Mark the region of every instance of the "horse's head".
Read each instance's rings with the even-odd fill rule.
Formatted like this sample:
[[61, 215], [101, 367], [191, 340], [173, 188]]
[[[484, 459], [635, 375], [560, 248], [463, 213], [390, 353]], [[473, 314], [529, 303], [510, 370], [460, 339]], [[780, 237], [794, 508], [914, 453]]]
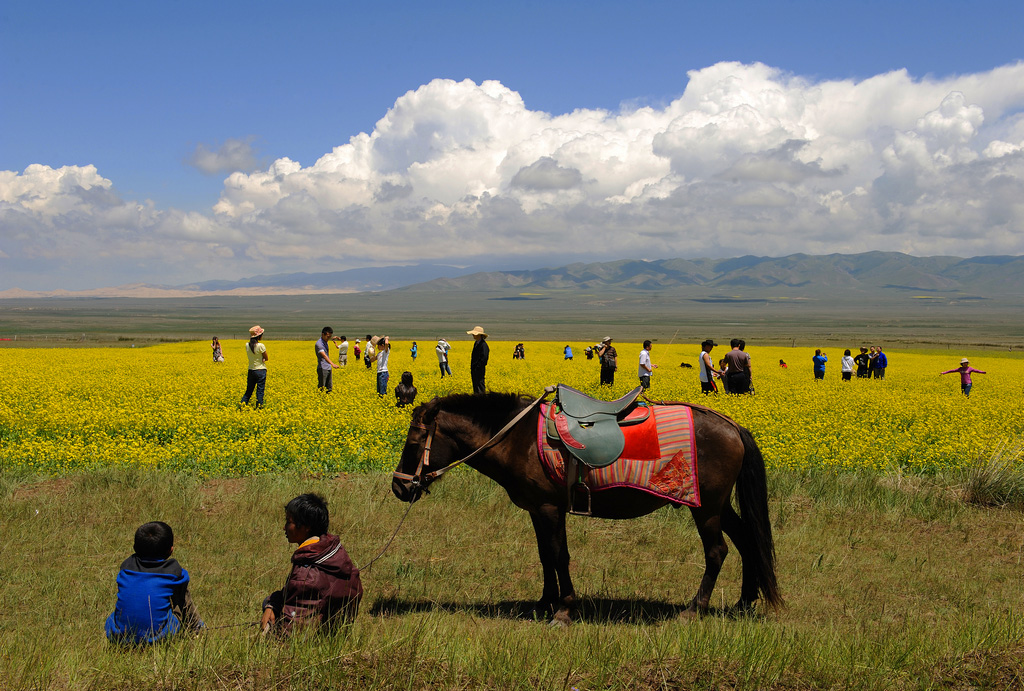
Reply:
[[393, 474], [392, 491], [398, 499], [404, 502], [416, 502], [436, 477], [432, 472], [446, 464], [438, 465], [438, 454], [434, 453], [434, 459], [432, 464], [432, 448], [440, 442], [440, 446], [448, 446], [447, 441], [436, 435], [438, 407], [436, 398], [430, 402], [417, 407], [413, 412], [412, 419], [400, 460]]

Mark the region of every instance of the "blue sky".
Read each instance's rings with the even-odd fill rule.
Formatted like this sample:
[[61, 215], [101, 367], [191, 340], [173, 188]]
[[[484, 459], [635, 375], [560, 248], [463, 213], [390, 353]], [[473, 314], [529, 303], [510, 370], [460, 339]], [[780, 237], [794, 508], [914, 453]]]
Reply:
[[[470, 262], [506, 258], [510, 269], [549, 259], [687, 256], [892, 249], [920, 254], [1024, 253], [1024, 211], [1011, 200], [1022, 184], [1024, 2], [349, 3], [345, 2], [85, 3], [10, 0], [0, 12], [0, 172], [0, 276], [0, 289], [95, 288], [123, 282], [171, 283], [298, 270], [330, 270], [425, 259]], [[942, 207], [945, 187], [962, 191], [959, 175], [989, 183], [961, 202], [957, 224]], [[723, 197], [722, 179], [734, 185]], [[863, 242], [848, 240], [862, 228]]]

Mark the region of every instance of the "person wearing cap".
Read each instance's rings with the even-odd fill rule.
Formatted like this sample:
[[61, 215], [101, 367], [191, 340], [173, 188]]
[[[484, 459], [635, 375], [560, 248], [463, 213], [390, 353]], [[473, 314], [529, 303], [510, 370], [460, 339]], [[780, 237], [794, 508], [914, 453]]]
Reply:
[[389, 377], [388, 366], [388, 362], [390, 351], [390, 342], [387, 336], [371, 337], [370, 344], [367, 348], [367, 352], [374, 351], [370, 359], [370, 363], [377, 362], [377, 394], [382, 397], [387, 395], [387, 390]]
[[361, 343], [361, 339], [356, 339], [353, 352], [354, 359], [357, 364], [361, 356], [361, 349], [360, 345]]
[[717, 393], [717, 388], [714, 381], [715, 376], [721, 376], [722, 372], [714, 367], [713, 362], [710, 356], [710, 352], [717, 344], [711, 339], [705, 339], [701, 345], [701, 352], [699, 356], [699, 375], [701, 386], [702, 394]]
[[868, 347], [860, 346], [860, 353], [853, 358], [856, 366], [856, 378], [869, 378], [869, 367], [871, 359], [868, 353]]
[[473, 336], [475, 342], [471, 355], [470, 370], [473, 392], [479, 394], [486, 392], [485, 378], [487, 365], [489, 357], [489, 347], [486, 342], [487, 335], [482, 327], [478, 325], [466, 333]]
[[256, 397], [256, 408], [263, 408], [266, 377], [267, 373], [266, 363], [268, 359], [266, 348], [261, 342], [264, 329], [257, 325], [249, 330], [250, 338], [246, 346], [246, 351], [248, 363], [247, 386], [245, 393], [240, 401], [240, 405], [247, 405], [255, 389]]
[[439, 338], [435, 348], [435, 352], [439, 362], [440, 373], [442, 379], [446, 375], [451, 376], [451, 372], [448, 360], [448, 353], [450, 349], [450, 346], [444, 338]]
[[614, 385], [614, 378], [617, 367], [617, 350], [611, 345], [613, 338], [607, 335], [599, 344], [597, 353], [601, 367], [600, 382], [601, 385]]
[[330, 360], [330, 342], [333, 335], [333, 328], [329, 326], [325, 326], [322, 330], [321, 337], [315, 342], [315, 352], [317, 359], [318, 390], [324, 390], [328, 393], [332, 393], [332, 380], [333, 370], [339, 366]]
[[942, 375], [953, 373], [960, 373], [961, 381], [961, 389], [964, 396], [969, 397], [972, 387], [971, 373], [986, 374], [986, 372], [969, 366], [969, 360], [963, 357], [960, 362], [960, 367], [940, 373]]

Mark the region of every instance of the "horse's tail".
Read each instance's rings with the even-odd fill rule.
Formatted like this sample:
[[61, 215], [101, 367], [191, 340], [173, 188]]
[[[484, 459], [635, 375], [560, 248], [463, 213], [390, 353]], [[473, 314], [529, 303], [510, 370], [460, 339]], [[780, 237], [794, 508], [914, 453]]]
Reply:
[[774, 608], [783, 606], [783, 600], [779, 591], [776, 578], [775, 551], [769, 515], [765, 466], [763, 457], [750, 431], [737, 425], [745, 450], [736, 489], [741, 518], [751, 531], [754, 542], [754, 567], [753, 571], [756, 576], [757, 587], [766, 604]]

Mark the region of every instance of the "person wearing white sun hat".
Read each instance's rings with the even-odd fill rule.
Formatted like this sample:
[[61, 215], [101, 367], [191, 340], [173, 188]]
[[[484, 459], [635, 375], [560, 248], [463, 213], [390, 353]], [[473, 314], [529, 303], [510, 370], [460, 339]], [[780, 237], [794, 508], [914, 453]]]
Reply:
[[487, 364], [489, 357], [489, 347], [486, 342], [487, 335], [483, 328], [478, 325], [466, 333], [473, 336], [475, 343], [471, 354], [470, 371], [473, 388], [473, 392], [477, 394], [481, 394], [486, 392], [485, 378]]

